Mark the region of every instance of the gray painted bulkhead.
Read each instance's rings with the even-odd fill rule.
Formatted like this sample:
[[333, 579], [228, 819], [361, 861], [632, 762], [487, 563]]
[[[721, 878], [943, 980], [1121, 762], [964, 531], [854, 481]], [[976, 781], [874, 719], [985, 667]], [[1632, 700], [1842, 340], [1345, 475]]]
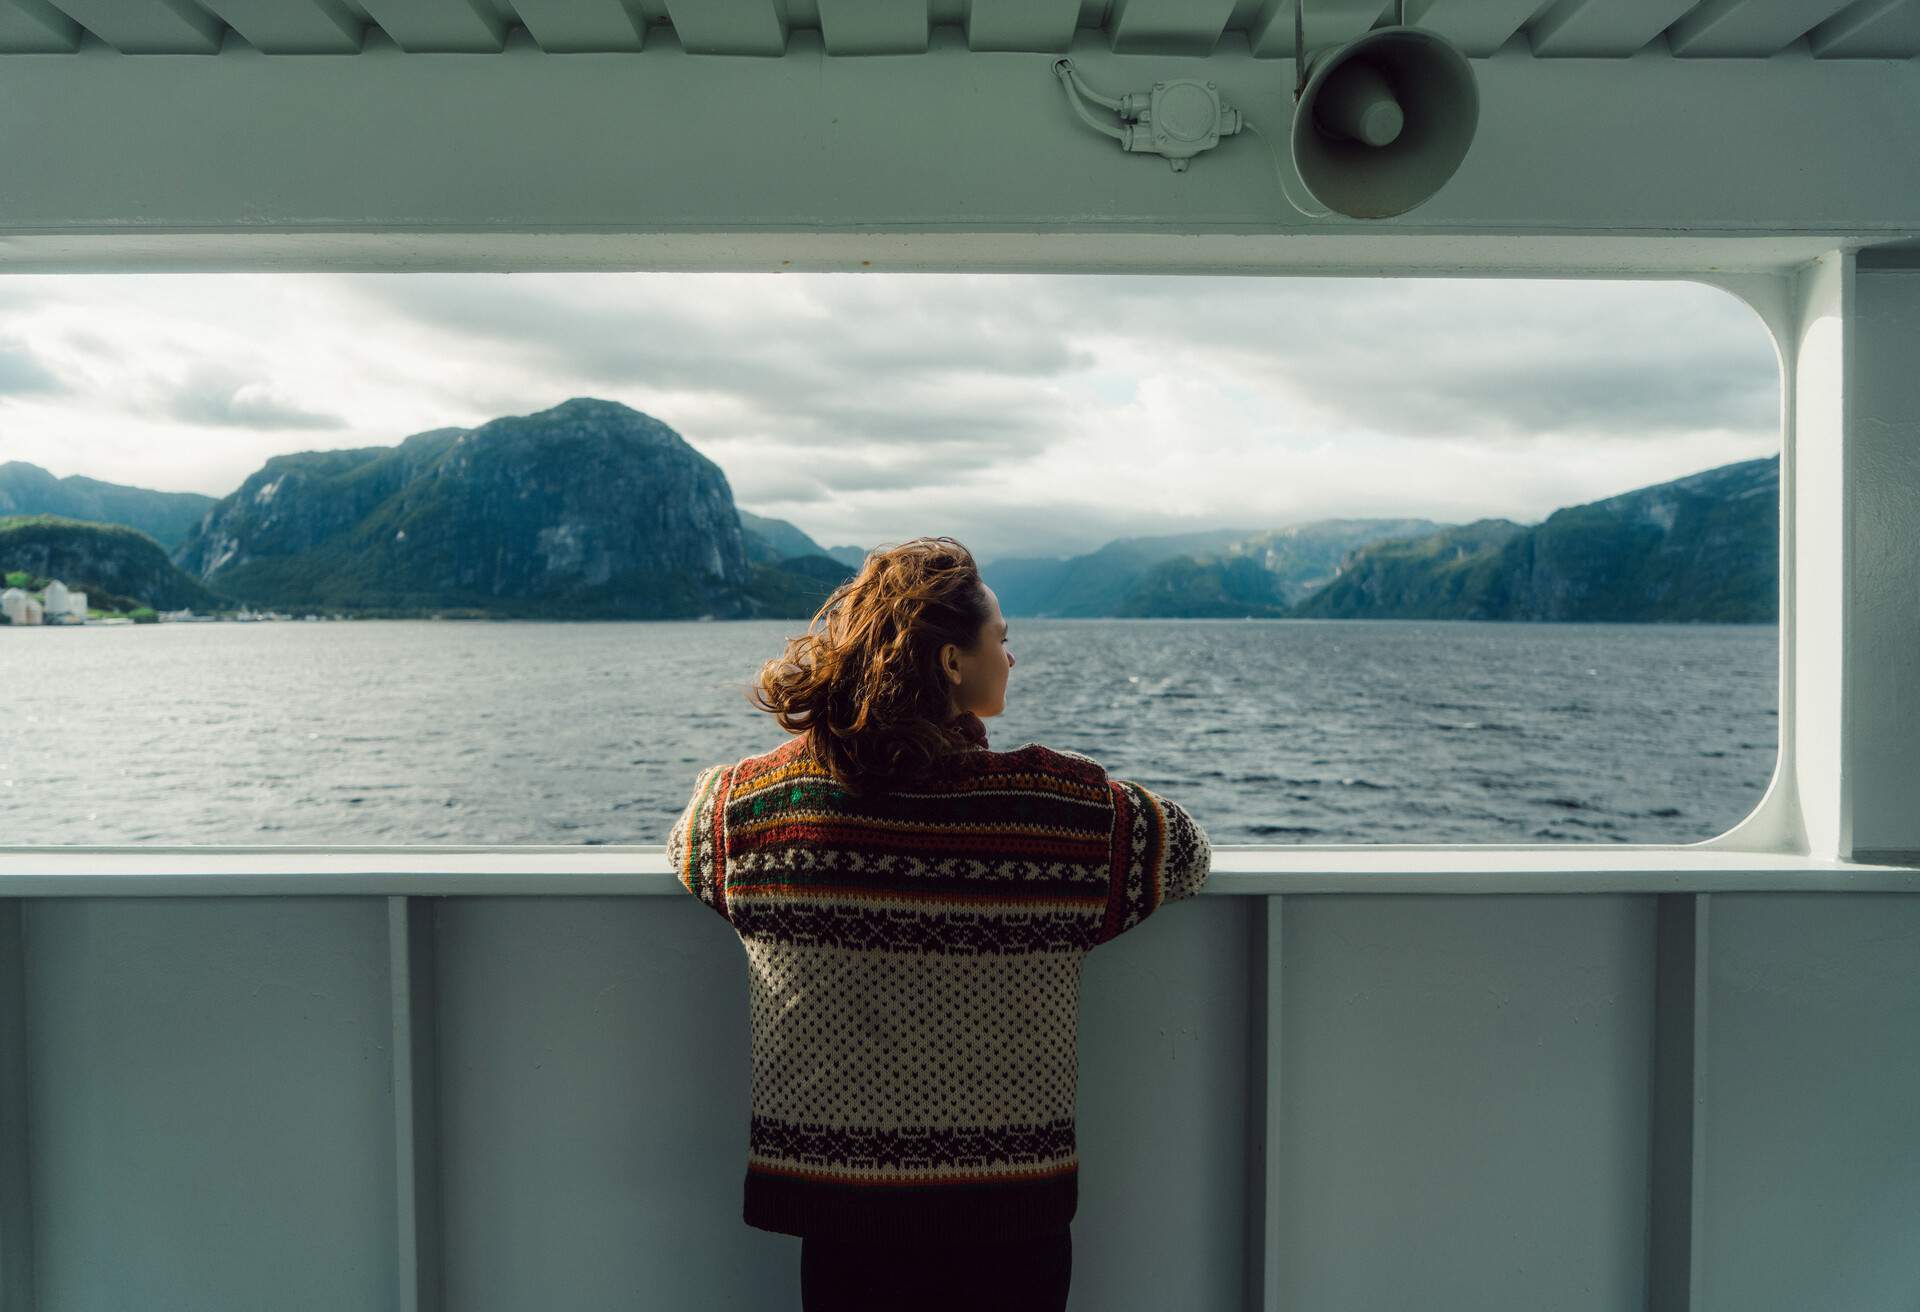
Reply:
[[[1920, 492], [1920, 173], [1897, 165], [1920, 132], [1920, 68], [1911, 60], [1726, 59], [1535, 59], [1509, 45], [1476, 61], [1483, 129], [1457, 178], [1401, 220], [1315, 224], [1288, 211], [1247, 141], [1231, 141], [1178, 176], [1075, 125], [1040, 53], [979, 53], [936, 27], [926, 53], [838, 59], [797, 30], [777, 58], [693, 54], [655, 33], [638, 54], [545, 55], [509, 33], [502, 54], [406, 54], [379, 36], [348, 56], [118, 54], [82, 38], [77, 54], [0, 55], [0, 273], [195, 268], [866, 268], [1700, 277], [1746, 299], [1772, 330], [1782, 369], [1781, 759], [1760, 807], [1726, 836], [1686, 847], [1222, 847], [1208, 893], [1090, 956], [1082, 979], [1076, 1309], [1529, 1309], [1912, 1312], [1920, 1297]], [[743, 957], [730, 931], [674, 883], [659, 849], [0, 849], [0, 1309], [796, 1308], [799, 1242], [740, 1224], [749, 1070]], [[1204, 70], [1252, 112], [1283, 110], [1292, 64], [1228, 42], [1209, 56], [1115, 52], [1083, 30], [1072, 42], [1083, 75], [1107, 91]]]
[[[1915, 1097], [1920, 899], [1905, 894], [1381, 895], [1205, 896], [1087, 959], [1079, 1050], [1081, 1170], [1073, 1306], [1083, 1308], [1910, 1308], [1920, 1278], [1911, 1239], [1920, 1207], [1920, 1098]], [[743, 959], [725, 924], [681, 897], [53, 897], [0, 902], [0, 928], [17, 968], [0, 989], [5, 1051], [9, 1308], [796, 1308], [799, 1242], [740, 1224], [749, 1071]]]

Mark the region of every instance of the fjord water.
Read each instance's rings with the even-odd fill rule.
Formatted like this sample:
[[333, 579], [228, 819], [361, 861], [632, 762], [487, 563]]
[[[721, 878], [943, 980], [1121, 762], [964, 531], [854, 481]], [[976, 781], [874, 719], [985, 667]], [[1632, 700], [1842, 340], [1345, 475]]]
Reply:
[[[423, 621], [197, 623], [0, 631], [0, 661], [12, 693], [9, 732], [0, 736], [0, 845], [661, 844], [700, 767], [775, 748], [787, 735], [743, 695], [751, 678], [806, 622], [441, 622]], [[1012, 617], [1007, 711], [985, 720], [994, 750], [1035, 742], [1082, 752], [1189, 807], [1216, 843], [1694, 842], [1725, 832], [1758, 803], [1778, 754], [1777, 626], [1347, 621], [1041, 620]]]

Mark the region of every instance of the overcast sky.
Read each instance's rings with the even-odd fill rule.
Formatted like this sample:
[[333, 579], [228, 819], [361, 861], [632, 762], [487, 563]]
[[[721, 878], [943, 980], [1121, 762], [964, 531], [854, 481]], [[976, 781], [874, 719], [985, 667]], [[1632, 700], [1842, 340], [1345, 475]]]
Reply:
[[413, 432], [538, 411], [580, 394], [620, 401], [662, 420], [723, 469], [742, 508], [791, 521], [824, 545], [893, 543], [922, 534], [952, 534], [982, 558], [1088, 551], [1113, 538], [1219, 527], [1268, 528], [1328, 516], [1419, 516], [1450, 523], [1495, 516], [1534, 523], [1555, 509], [1778, 450], [1779, 366], [1761, 321], [1727, 292], [1690, 282], [947, 274], [418, 274], [0, 275], [0, 458], [134, 486], [226, 495], [273, 453], [395, 444]]

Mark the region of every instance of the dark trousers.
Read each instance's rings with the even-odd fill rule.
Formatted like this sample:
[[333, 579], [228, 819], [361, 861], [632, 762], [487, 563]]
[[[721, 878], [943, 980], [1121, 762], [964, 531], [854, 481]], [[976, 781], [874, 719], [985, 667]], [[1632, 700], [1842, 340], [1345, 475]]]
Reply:
[[1015, 1241], [900, 1246], [805, 1237], [802, 1242], [801, 1287], [803, 1312], [864, 1312], [886, 1308], [890, 1312], [954, 1312], [987, 1308], [999, 1312], [1063, 1312], [1067, 1305], [1072, 1261], [1071, 1230], [1064, 1229], [1054, 1234]]

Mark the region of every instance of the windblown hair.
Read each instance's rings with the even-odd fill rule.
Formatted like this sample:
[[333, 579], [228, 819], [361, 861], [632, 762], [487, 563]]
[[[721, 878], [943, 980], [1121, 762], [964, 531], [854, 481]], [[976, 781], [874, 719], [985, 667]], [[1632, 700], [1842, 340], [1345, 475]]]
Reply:
[[785, 731], [808, 736], [807, 751], [851, 793], [925, 776], [940, 759], [966, 744], [966, 734], [953, 726], [948, 683], [939, 669], [938, 654], [946, 642], [972, 651], [990, 614], [979, 569], [967, 548], [950, 537], [922, 537], [868, 554], [858, 574], [835, 589], [815, 614], [806, 633], [789, 639], [785, 654], [764, 664], [747, 697], [757, 708], [771, 712]]

